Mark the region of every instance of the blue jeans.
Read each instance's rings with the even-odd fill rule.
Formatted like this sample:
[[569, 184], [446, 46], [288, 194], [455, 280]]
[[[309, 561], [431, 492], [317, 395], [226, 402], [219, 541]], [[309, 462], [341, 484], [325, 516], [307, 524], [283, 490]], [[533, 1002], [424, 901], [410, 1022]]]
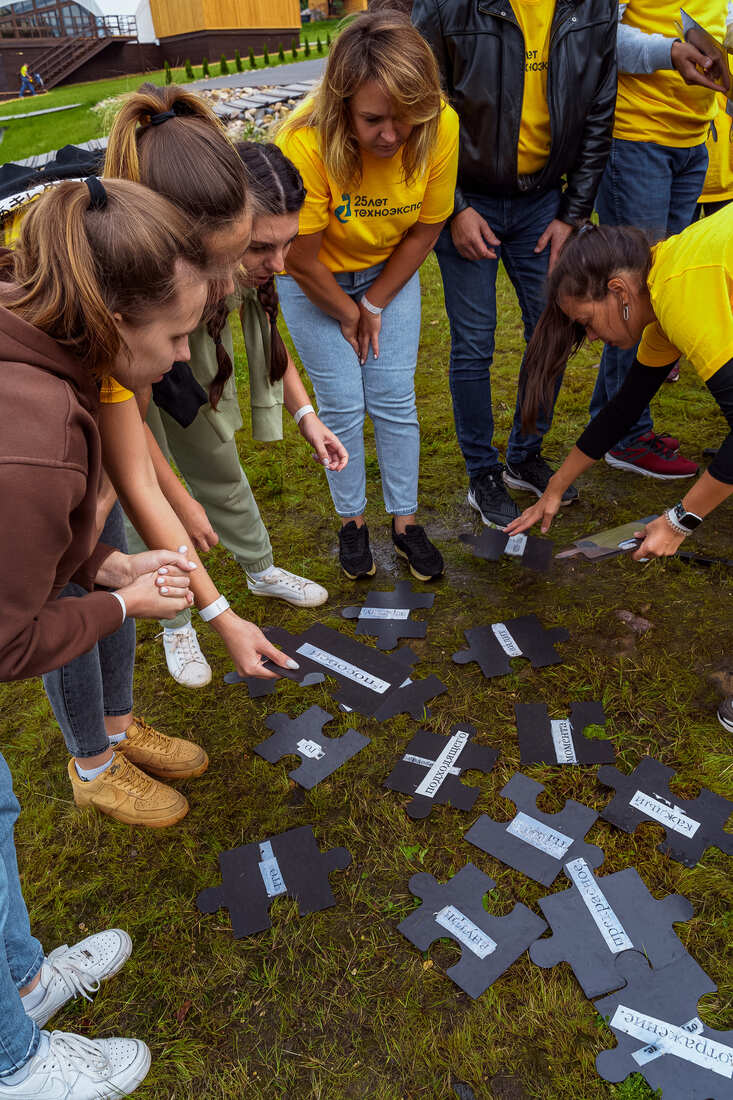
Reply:
[[0, 1079], [8, 1076], [23, 1066], [36, 1053], [40, 1037], [38, 1028], [26, 1014], [18, 991], [30, 983], [40, 969], [44, 958], [43, 946], [31, 934], [28, 914], [21, 891], [14, 841], [14, 827], [20, 808], [12, 788], [12, 778], [4, 758], [0, 754], [0, 934], [2, 946], [0, 950]]
[[22, 77], [19, 93], [20, 98], [24, 97], [25, 93], [29, 90], [32, 95], [36, 94], [35, 88], [31, 80], [26, 77]]
[[[419, 275], [417, 271], [383, 311], [379, 345], [379, 359], [375, 360], [370, 349], [365, 365], [361, 366], [353, 349], [344, 339], [338, 322], [309, 301], [293, 277], [278, 276], [277, 285], [283, 316], [304, 367], [314, 387], [321, 419], [339, 438], [349, 453], [349, 462], [342, 472], [325, 471], [337, 515], [346, 518], [362, 515], [366, 507], [366, 472], [363, 428], [366, 413], [372, 420], [386, 512], [392, 515], [410, 515], [417, 511], [417, 498], [420, 440], [414, 387], [421, 314]], [[357, 302], [374, 282], [384, 266], [380, 264], [361, 271], [335, 274], [338, 284]]]
[[[496, 283], [499, 260], [470, 261], [463, 258], [453, 244], [450, 227], [446, 224], [435, 247], [443, 282], [446, 309], [451, 328], [450, 383], [457, 437], [470, 478], [497, 467], [500, 455], [492, 442], [494, 428], [490, 373], [494, 355], [497, 318]], [[496, 250], [503, 263], [517, 295], [523, 319], [525, 340], [529, 340], [545, 304], [545, 283], [549, 259], [549, 247], [539, 254], [534, 251], [540, 236], [557, 214], [560, 200], [559, 189], [540, 194], [506, 198], [467, 195], [468, 202], [488, 223], [502, 243]], [[540, 451], [543, 437], [550, 428], [554, 406], [540, 410], [535, 434], [523, 435], [522, 428], [519, 385], [515, 413], [507, 450], [509, 462], [521, 462]]]
[[[635, 225], [650, 234], [654, 240], [660, 240], [680, 232], [692, 223], [707, 170], [708, 154], [705, 144], [687, 148], [672, 148], [649, 142], [636, 142], [614, 139], [596, 200], [596, 207], [600, 223], [604, 225]], [[618, 392], [636, 356], [637, 345], [630, 349], [604, 347], [590, 407], [591, 419]], [[642, 435], [654, 429], [651, 413], [648, 407], [627, 436], [617, 444], [618, 448], [628, 447]]]
[[[135, 647], [135, 624], [133, 619], [127, 619], [116, 632], [101, 639], [91, 650], [62, 667], [43, 675], [43, 684], [70, 753], [77, 758], [92, 757], [105, 751], [110, 746], [103, 720], [105, 716], [124, 715], [131, 711]], [[122, 509], [117, 501], [111, 512], [99, 540], [127, 553]], [[87, 595], [86, 591], [77, 584], [70, 583], [62, 591], [59, 598], [73, 598]]]

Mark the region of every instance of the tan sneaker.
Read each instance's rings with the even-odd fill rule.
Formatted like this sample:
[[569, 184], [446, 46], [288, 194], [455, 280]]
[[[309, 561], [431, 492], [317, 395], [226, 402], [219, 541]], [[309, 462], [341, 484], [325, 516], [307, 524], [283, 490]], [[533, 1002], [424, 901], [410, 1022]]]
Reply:
[[83, 781], [78, 775], [73, 758], [69, 761], [68, 770], [76, 806], [83, 807], [91, 806], [117, 820], [126, 824], [154, 827], [163, 827], [178, 823], [187, 813], [189, 808], [187, 800], [177, 791], [147, 776], [117, 752], [112, 764], [92, 781]]
[[127, 738], [115, 744], [115, 751], [123, 755], [133, 764], [145, 771], [167, 780], [185, 779], [201, 775], [208, 767], [209, 762], [206, 752], [198, 745], [185, 739], [169, 737], [156, 731], [141, 718], [135, 718], [125, 734]]

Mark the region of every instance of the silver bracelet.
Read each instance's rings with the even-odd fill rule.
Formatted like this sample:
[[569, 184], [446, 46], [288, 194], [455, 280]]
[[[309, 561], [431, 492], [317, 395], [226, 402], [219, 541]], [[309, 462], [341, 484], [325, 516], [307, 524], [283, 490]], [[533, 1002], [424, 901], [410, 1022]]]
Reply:
[[226, 597], [220, 595], [218, 598], [204, 608], [200, 609], [199, 614], [203, 621], [208, 622], [221, 614], [231, 607]]
[[123, 596], [119, 592], [113, 591], [111, 593], [119, 603], [122, 609], [123, 616], [122, 623], [126, 622], [127, 614], [127, 610], [125, 601]]
[[315, 408], [310, 404], [306, 404], [297, 410], [293, 415], [296, 426], [299, 426], [300, 422], [304, 416], [310, 413], [315, 414]]
[[690, 532], [677, 522], [673, 509], [669, 509], [663, 513], [665, 520], [675, 533], [686, 537]]
[[360, 304], [362, 304], [367, 311], [374, 315], [381, 315], [384, 307], [378, 307], [372, 304], [364, 294], [360, 300]]

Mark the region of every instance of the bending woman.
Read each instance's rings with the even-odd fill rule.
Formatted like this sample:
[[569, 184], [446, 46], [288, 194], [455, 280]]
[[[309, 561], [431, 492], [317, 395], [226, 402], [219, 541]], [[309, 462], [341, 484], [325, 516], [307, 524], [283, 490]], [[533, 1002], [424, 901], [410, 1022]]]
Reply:
[[395, 11], [360, 15], [341, 32], [329, 54], [325, 74], [313, 98], [294, 111], [281, 130], [277, 142], [299, 170], [307, 191], [296, 238], [278, 285], [283, 314], [298, 353], [313, 384], [324, 423], [336, 433], [350, 453], [349, 465], [343, 472], [326, 471], [332, 498], [341, 522], [339, 556], [343, 571], [352, 579], [375, 574], [364, 512], [367, 504], [363, 422], [368, 412], [373, 424], [386, 512], [392, 515], [392, 539], [398, 554], [406, 559], [414, 576], [426, 582], [444, 572], [443, 558], [416, 520], [418, 499], [419, 431], [414, 386], [420, 328], [420, 288], [418, 272], [453, 209], [458, 147], [457, 114], [441, 98], [438, 71], [432, 52], [415, 28]]
[[537, 503], [505, 528], [509, 534], [527, 530], [538, 521], [546, 533], [559, 508], [562, 492], [622, 437], [662, 385], [671, 366], [683, 355], [706, 384], [732, 429], [714, 459], [692, 488], [640, 534], [643, 539], [633, 558], [672, 555], [707, 515], [733, 493], [733, 209], [731, 205], [652, 248], [638, 229], [583, 225], [570, 237], [548, 281], [548, 303], [528, 348], [524, 415], [529, 425], [567, 360], [585, 341], [598, 339], [622, 348], [631, 348], [641, 341], [635, 361], [622, 388], [591, 421]]

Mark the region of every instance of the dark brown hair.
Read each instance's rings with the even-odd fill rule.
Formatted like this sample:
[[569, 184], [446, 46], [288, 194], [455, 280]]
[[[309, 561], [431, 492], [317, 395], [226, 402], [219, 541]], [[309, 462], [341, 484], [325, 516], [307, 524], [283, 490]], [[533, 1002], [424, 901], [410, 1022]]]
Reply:
[[0, 278], [14, 283], [18, 291], [4, 305], [61, 344], [98, 377], [107, 374], [124, 344], [112, 314], [119, 313], [131, 324], [147, 319], [152, 310], [176, 298], [176, 260], [183, 259], [198, 268], [204, 263], [203, 249], [184, 215], [166, 199], [139, 184], [121, 180], [110, 180], [105, 183], [101, 207], [92, 206], [89, 187], [83, 182], [63, 182], [54, 187], [35, 202], [24, 217], [16, 247], [0, 254]]
[[534, 431], [540, 408], [550, 407], [557, 382], [568, 361], [582, 347], [586, 337], [585, 329], [566, 315], [560, 307], [559, 300], [564, 297], [596, 301], [602, 301], [609, 293], [608, 282], [620, 272], [633, 272], [645, 286], [651, 266], [651, 249], [645, 233], [634, 227], [603, 227], [587, 222], [575, 229], [568, 239], [547, 281], [547, 304], [529, 341], [520, 383], [522, 394], [522, 425], [525, 432]]

